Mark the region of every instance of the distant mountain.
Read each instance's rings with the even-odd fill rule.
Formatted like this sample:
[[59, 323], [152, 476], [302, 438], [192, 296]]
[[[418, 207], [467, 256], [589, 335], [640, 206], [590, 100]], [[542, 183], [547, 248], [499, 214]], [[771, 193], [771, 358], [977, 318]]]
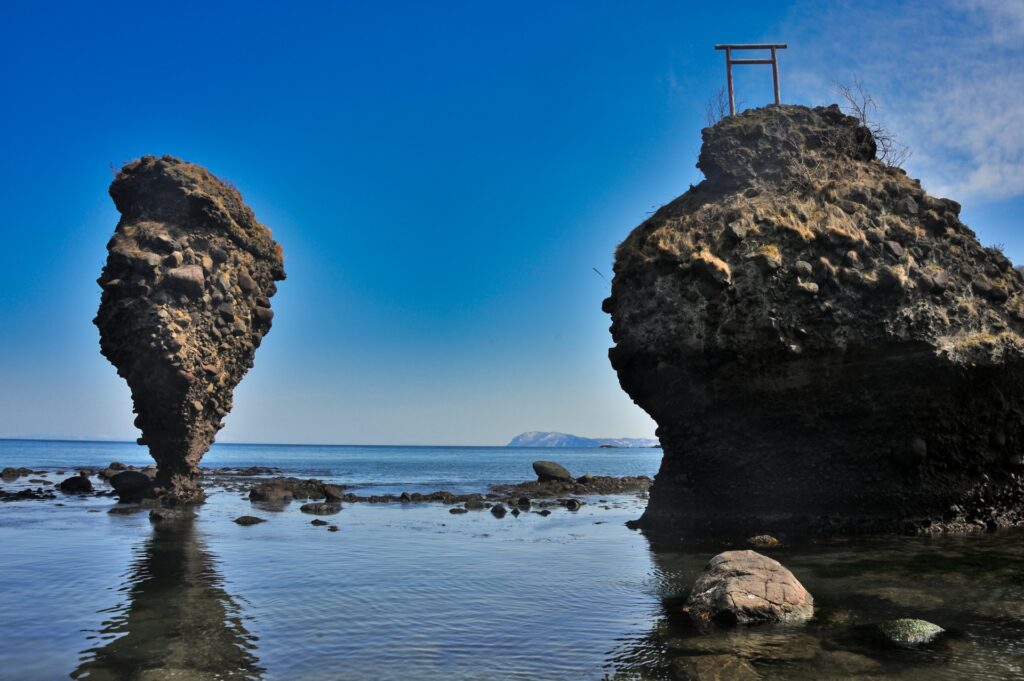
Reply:
[[660, 447], [658, 440], [642, 438], [587, 438], [564, 433], [529, 431], [516, 436], [509, 442], [508, 447], [538, 447], [567, 448], [608, 447], [637, 448]]

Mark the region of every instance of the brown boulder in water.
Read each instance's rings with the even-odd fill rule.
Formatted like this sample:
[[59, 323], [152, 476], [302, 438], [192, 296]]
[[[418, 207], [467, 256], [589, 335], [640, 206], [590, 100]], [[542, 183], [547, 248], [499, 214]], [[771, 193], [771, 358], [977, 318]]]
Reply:
[[685, 607], [686, 611], [699, 626], [708, 623], [730, 625], [739, 624], [801, 622], [811, 619], [814, 612], [814, 599], [791, 572], [777, 561], [750, 550], [723, 552], [712, 558], [695, 584]]
[[790, 536], [823, 532], [924, 531], [994, 527], [1024, 523], [1024, 361], [1024, 277], [997, 248], [984, 248], [960, 218], [956, 201], [932, 197], [902, 171], [876, 160], [876, 144], [868, 130], [836, 107], [781, 106], [747, 111], [705, 129], [698, 165], [707, 178], [639, 225], [617, 249], [612, 293], [603, 306], [612, 318], [611, 362], [625, 391], [656, 420], [665, 455], [640, 526], [654, 534], [715, 536], [740, 540], [769, 526]]
[[160, 468], [155, 484], [160, 494], [183, 502], [202, 498], [197, 484], [198, 464], [231, 409], [233, 389], [253, 364], [255, 351], [270, 328], [269, 299], [276, 293], [276, 282], [285, 278], [282, 250], [266, 227], [259, 223], [238, 192], [201, 167], [169, 156], [146, 156], [125, 166], [112, 183], [109, 192], [122, 216], [107, 247], [109, 256], [98, 282], [104, 292], [95, 322], [100, 332], [100, 349], [130, 386], [142, 438]]

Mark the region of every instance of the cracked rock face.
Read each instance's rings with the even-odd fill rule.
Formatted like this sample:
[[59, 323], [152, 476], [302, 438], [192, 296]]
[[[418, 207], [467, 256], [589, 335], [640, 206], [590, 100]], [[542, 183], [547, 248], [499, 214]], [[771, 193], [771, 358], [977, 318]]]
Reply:
[[710, 560], [705, 570], [697, 580], [685, 607], [687, 614], [700, 626], [715, 624], [728, 625], [766, 623], [790, 623], [806, 621], [814, 615], [814, 599], [791, 572], [777, 561], [750, 550], [723, 552]]
[[102, 298], [95, 324], [99, 327], [101, 351], [129, 384], [137, 416], [135, 423], [159, 468], [156, 484], [161, 493], [178, 500], [195, 500], [201, 496], [195, 481], [201, 456], [208, 450], [232, 405], [232, 391], [253, 364], [254, 354], [271, 325], [270, 299], [276, 291], [276, 282], [285, 278], [282, 251], [267, 228], [258, 222], [238, 192], [199, 166], [171, 157], [146, 156], [125, 166], [110, 186], [110, 194], [122, 216], [107, 247], [109, 255], [101, 276]]
[[1024, 523], [1021, 451], [1024, 446], [1024, 337], [1024, 278], [998, 249], [981, 247], [974, 233], [958, 219], [959, 204], [930, 196], [903, 172], [877, 162], [871, 133], [836, 108], [785, 106], [748, 111], [705, 130], [698, 166], [707, 178], [637, 227], [617, 250], [612, 294], [604, 303], [612, 319], [611, 361], [627, 394], [656, 420], [665, 456], [640, 527], [656, 532], [738, 538], [767, 531], [786, 533], [971, 530]]

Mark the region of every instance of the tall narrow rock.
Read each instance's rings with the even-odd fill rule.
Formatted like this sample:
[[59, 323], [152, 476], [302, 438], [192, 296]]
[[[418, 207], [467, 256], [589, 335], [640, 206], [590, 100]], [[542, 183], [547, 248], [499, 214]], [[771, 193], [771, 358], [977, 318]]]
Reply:
[[870, 132], [838, 109], [785, 106], [748, 111], [705, 130], [698, 166], [707, 178], [638, 226], [617, 250], [612, 295], [605, 302], [615, 343], [609, 356], [625, 391], [657, 421], [665, 456], [640, 525], [654, 531], [739, 537], [766, 531], [795, 533], [989, 528], [1024, 523], [1024, 361], [1024, 277], [998, 249], [984, 247], [958, 217], [960, 206], [953, 200], [933, 198], [901, 170], [881, 164]]
[[212, 443], [232, 405], [233, 390], [253, 363], [254, 353], [271, 326], [270, 299], [276, 291], [276, 281], [285, 279], [282, 250], [237, 192], [201, 167], [169, 156], [146, 156], [125, 166], [112, 183], [109, 192], [122, 216], [107, 247], [109, 255], [98, 282], [103, 291], [99, 311], [94, 323], [99, 327], [101, 351], [130, 386], [137, 416], [135, 422], [159, 467], [156, 485], [159, 493], [184, 502], [201, 498], [196, 481], [199, 461]]

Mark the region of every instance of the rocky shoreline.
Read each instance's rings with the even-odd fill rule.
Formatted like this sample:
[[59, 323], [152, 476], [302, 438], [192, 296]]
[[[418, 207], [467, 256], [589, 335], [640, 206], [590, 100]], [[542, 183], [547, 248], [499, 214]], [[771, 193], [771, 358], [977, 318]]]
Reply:
[[[390, 504], [437, 503], [463, 510], [489, 510], [496, 516], [532, 511], [547, 515], [552, 508], [578, 509], [588, 501], [584, 497], [623, 495], [645, 496], [653, 481], [645, 476], [627, 476], [623, 477], [584, 475], [574, 478], [547, 479], [510, 484], [493, 485], [485, 492], [461, 494], [443, 490], [394, 494], [362, 495], [347, 490], [352, 488], [312, 478], [302, 478], [280, 475], [280, 468], [253, 466], [238, 468], [223, 467], [201, 470], [196, 480], [206, 493], [217, 491], [244, 495], [257, 509], [282, 512], [292, 501], [306, 502], [299, 507], [306, 513], [322, 514], [341, 508], [343, 503]], [[157, 514], [189, 509], [199, 504], [187, 504], [148, 493], [147, 481], [157, 481], [155, 467], [139, 468], [114, 462], [100, 471], [85, 468], [59, 482], [46, 479], [51, 475], [58, 477], [68, 473], [22, 468], [4, 468], [0, 478], [6, 486], [28, 476], [37, 476], [28, 482], [43, 485], [37, 488], [19, 486], [17, 490], [0, 489], [0, 501], [54, 500], [58, 498], [54, 490], [78, 496], [118, 497], [124, 504], [113, 507], [110, 512], [128, 512], [142, 508], [157, 509]], [[129, 487], [118, 483], [126, 475], [137, 484]]]

